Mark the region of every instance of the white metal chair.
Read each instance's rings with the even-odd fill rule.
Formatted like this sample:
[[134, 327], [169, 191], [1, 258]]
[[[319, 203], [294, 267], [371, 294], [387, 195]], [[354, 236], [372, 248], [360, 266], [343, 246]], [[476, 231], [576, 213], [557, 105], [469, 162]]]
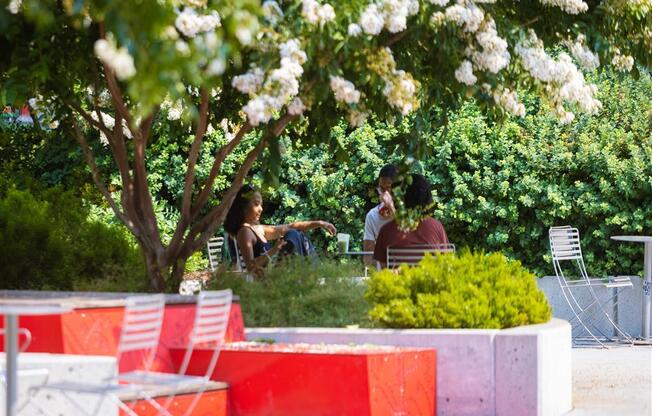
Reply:
[[[130, 416], [136, 416], [135, 411], [120, 400], [120, 395], [134, 392], [143, 393], [144, 398], [154, 407], [161, 412], [166, 413], [165, 409], [147, 395], [142, 385], [123, 381], [133, 374], [139, 374], [143, 371], [149, 371], [154, 361], [158, 347], [165, 306], [165, 298], [163, 294], [132, 296], [127, 298], [117, 354], [118, 375], [97, 384], [84, 384], [74, 381], [66, 381], [46, 384], [38, 389], [53, 390], [59, 392], [67, 398], [69, 402], [75, 406], [78, 414], [94, 415], [102, 404], [101, 400], [94, 411], [90, 412], [70, 395], [71, 393], [82, 394], [99, 395], [112, 401], [123, 411]], [[121, 366], [123, 358], [128, 355], [139, 360], [132, 360], [136, 364], [129, 367]], [[49, 415], [49, 411], [37, 403], [33, 402], [43, 414]]]
[[212, 271], [216, 271], [221, 259], [224, 242], [224, 237], [213, 237], [208, 240], [207, 246], [207, 251], [209, 262], [209, 269]]
[[[598, 344], [606, 348], [606, 343], [624, 341], [631, 344], [633, 340], [627, 333], [622, 330], [614, 319], [609, 314], [605, 308], [607, 304], [611, 304], [613, 311], [617, 311], [617, 301], [618, 295], [622, 290], [633, 286], [629, 276], [611, 276], [604, 278], [590, 277], [587, 273], [581, 248], [579, 230], [568, 226], [561, 226], [549, 228], [549, 239], [553, 265], [562, 293], [572, 312], [573, 316], [570, 322], [575, 327], [580, 326], [589, 336], [574, 336], [573, 341], [577, 346]], [[604, 317], [613, 328], [614, 334], [607, 334], [597, 326], [596, 320]], [[579, 276], [573, 276], [565, 274], [561, 262], [568, 262], [575, 265]], [[612, 289], [611, 297], [601, 299], [596, 293], [596, 288]], [[584, 291], [584, 296], [578, 291]], [[613, 312], [616, 318], [617, 313]]]
[[247, 272], [246, 262], [245, 262], [243, 257], [239, 249], [236, 239], [229, 237], [234, 249], [235, 255], [234, 261], [235, 271], [242, 274], [243, 278], [248, 282], [252, 282], [254, 279], [252, 275]]
[[[186, 408], [185, 415], [190, 415], [206, 388], [215, 369], [228, 324], [233, 292], [229, 289], [218, 291], [202, 291], [198, 296], [193, 328], [179, 370], [177, 374], [147, 371], [137, 371], [120, 376], [120, 381], [154, 387], [198, 388], [190, 405]], [[207, 369], [203, 376], [195, 376], [187, 375], [188, 366], [193, 352], [196, 346], [210, 346], [213, 350]], [[167, 410], [175, 396], [169, 396], [166, 402], [158, 409], [159, 413], [168, 414]]]
[[404, 247], [387, 247], [387, 268], [398, 268], [401, 264], [414, 265], [420, 262], [427, 253], [434, 255], [446, 253], [455, 253], [455, 245], [451, 243], [446, 244], [425, 245], [415, 245]]

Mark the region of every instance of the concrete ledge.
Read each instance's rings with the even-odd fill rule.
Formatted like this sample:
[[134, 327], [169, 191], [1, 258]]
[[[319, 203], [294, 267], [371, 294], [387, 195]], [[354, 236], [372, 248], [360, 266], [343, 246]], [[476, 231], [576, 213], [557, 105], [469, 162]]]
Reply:
[[[26, 405], [20, 414], [31, 415], [40, 414], [35, 406], [27, 402], [29, 388], [40, 386], [47, 382], [59, 382], [72, 380], [76, 382], [95, 384], [106, 378], [114, 376], [116, 372], [116, 357], [98, 356], [90, 356], [38, 353], [21, 353], [18, 357], [19, 378], [18, 383], [18, 400], [19, 406]], [[53, 415], [76, 415], [81, 412], [68, 400], [62, 394], [55, 394], [51, 391], [42, 390], [36, 392], [32, 400], [49, 411]], [[84, 394], [69, 394], [69, 396], [89, 414], [93, 414], [97, 416], [118, 416], [118, 407], [99, 396]], [[27, 374], [21, 377], [20, 372], [27, 369], [47, 369], [46, 375], [37, 375]], [[0, 352], [0, 369], [4, 371], [5, 361], [5, 354]], [[0, 409], [5, 409], [5, 395], [0, 393]]]
[[[570, 410], [570, 398], [572, 393], [570, 357], [571, 351], [570, 325], [565, 321], [553, 319], [549, 323], [502, 330], [462, 329], [411, 329], [405, 330], [381, 329], [303, 328], [251, 328], [246, 330], [247, 340], [266, 338], [281, 342], [295, 343], [300, 342], [338, 344], [354, 343], [419, 347], [429, 347], [437, 349], [437, 415], [479, 416], [508, 415], [560, 415]], [[510, 388], [521, 388], [522, 394], [508, 394]], [[505, 412], [509, 407], [518, 408], [518, 412]], [[501, 389], [497, 384], [497, 377], [500, 384], [506, 387]], [[509, 355], [505, 348], [513, 350]]]

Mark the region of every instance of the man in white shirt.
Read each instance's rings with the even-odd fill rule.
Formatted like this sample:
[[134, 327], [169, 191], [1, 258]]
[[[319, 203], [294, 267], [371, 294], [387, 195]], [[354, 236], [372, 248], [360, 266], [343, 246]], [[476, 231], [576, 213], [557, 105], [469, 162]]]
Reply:
[[[373, 252], [375, 247], [375, 243], [382, 226], [394, 219], [395, 209], [391, 193], [392, 186], [398, 175], [398, 170], [396, 166], [390, 164], [383, 167], [379, 172], [377, 189], [379, 196], [380, 204], [371, 209], [366, 215], [363, 242], [363, 250], [369, 252]], [[367, 266], [373, 263], [372, 255], [364, 256], [364, 261]]]

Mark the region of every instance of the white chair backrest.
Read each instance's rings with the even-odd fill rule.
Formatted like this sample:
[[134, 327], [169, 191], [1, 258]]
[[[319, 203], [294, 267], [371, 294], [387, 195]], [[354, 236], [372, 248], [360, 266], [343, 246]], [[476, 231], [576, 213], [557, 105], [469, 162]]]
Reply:
[[395, 268], [403, 264], [414, 265], [421, 261], [427, 252], [434, 255], [445, 253], [455, 253], [455, 245], [451, 243], [447, 244], [425, 245], [416, 245], [405, 247], [387, 247], [387, 268]]
[[246, 272], [246, 264], [239, 249], [236, 239], [230, 237], [235, 251], [235, 261], [236, 271], [241, 272]]
[[154, 295], [131, 296], [126, 299], [124, 316], [117, 354], [119, 365], [122, 354], [130, 352], [141, 352], [144, 364], [142, 369], [149, 370], [155, 357], [159, 342], [165, 307], [165, 296], [162, 294], [152, 294]]
[[229, 317], [232, 301], [232, 291], [228, 289], [217, 291], [204, 291], [199, 294], [198, 297], [193, 328], [191, 332], [187, 349], [180, 367], [179, 374], [185, 374], [193, 351], [195, 346], [200, 345], [210, 345], [214, 348], [212, 357], [204, 377], [208, 379], [212, 374], [218, 358], [221, 344], [223, 343], [229, 321]]
[[217, 269], [222, 253], [224, 242], [224, 237], [214, 237], [210, 238], [207, 244], [207, 250], [209, 262], [209, 267], [211, 271], [215, 271]]
[[567, 226], [563, 226], [559, 227], [551, 227], [549, 231], [550, 247], [552, 256], [554, 261], [573, 260], [582, 259], [582, 255], [579, 232], [578, 229]]

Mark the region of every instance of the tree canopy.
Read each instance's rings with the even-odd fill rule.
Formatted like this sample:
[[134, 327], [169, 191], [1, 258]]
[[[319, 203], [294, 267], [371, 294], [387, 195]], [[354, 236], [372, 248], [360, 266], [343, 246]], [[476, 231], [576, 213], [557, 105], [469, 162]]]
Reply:
[[[383, 119], [410, 118], [414, 127], [405, 139], [406, 146], [418, 145], [420, 126], [443, 123], [446, 112], [467, 97], [475, 97], [488, 112], [521, 116], [526, 112], [517, 92], [532, 91], [540, 95], [562, 123], [572, 122], [577, 112], [596, 113], [601, 106], [594, 86], [587, 82], [581, 70], [609, 66], [635, 74], [650, 67], [652, 44], [652, 4], [649, 0], [623, 1], [542, 0], [534, 1], [409, 0], [265, 1], [262, 5], [254, 0], [211, 1], [207, 0], [10, 0], [0, 13], [0, 101], [17, 106], [28, 101], [33, 112], [45, 113], [78, 139], [98, 188], [138, 241], [144, 253], [153, 288], [162, 289], [167, 268], [179, 279], [185, 260], [217, 230], [254, 161], [267, 148], [272, 159], [278, 154], [278, 136], [289, 127], [314, 143], [327, 141], [335, 152], [339, 145], [328, 132], [344, 116], [352, 129], [363, 124], [371, 112]], [[170, 243], [163, 245], [154, 213], [145, 160], [154, 123], [176, 123], [193, 132], [195, 138], [189, 149], [180, 219]], [[212, 203], [214, 182], [224, 160], [248, 133], [259, 135], [258, 144], [249, 152], [219, 204]], [[89, 142], [83, 130], [86, 125], [100, 130], [103, 143], [111, 148], [122, 183], [110, 190], [96, 164], [93, 149], [102, 144]], [[198, 181], [196, 167], [205, 133], [211, 125], [221, 125], [231, 139], [214, 154], [210, 174]]]

